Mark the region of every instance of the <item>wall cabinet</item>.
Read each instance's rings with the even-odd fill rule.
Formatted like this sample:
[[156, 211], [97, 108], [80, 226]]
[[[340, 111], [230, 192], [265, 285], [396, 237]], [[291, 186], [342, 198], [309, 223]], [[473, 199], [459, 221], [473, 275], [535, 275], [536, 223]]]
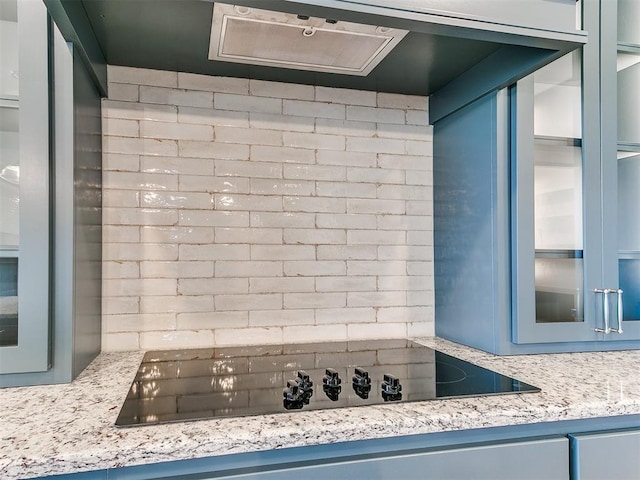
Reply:
[[[0, 132], [0, 297], [0, 387], [41, 383], [69, 382], [100, 352], [101, 250], [101, 130], [100, 95], [72, 45], [67, 43], [50, 19], [44, 3], [28, 0], [2, 2], [0, 25], [2, 37], [0, 119], [2, 128]], [[5, 55], [5, 47], [11, 54], [17, 47], [17, 55]]]
[[609, 1], [605, 9], [600, 0], [582, 1], [583, 28], [589, 32], [589, 42], [582, 48], [554, 62], [507, 89], [490, 95], [438, 122], [434, 128], [434, 240], [436, 264], [436, 334], [499, 354], [632, 348], [640, 346], [640, 222], [637, 211], [640, 176], [640, 46], [617, 37], [636, 33], [625, 26], [632, 15], [640, 23], [640, 10], [635, 2], [620, 1], [618, 13]]

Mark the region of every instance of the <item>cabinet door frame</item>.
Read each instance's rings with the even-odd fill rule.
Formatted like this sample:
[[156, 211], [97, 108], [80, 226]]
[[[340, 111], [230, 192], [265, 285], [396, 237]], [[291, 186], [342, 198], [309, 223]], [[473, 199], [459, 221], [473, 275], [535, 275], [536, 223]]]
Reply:
[[18, 274], [18, 345], [0, 347], [0, 373], [42, 372], [49, 368], [51, 351], [49, 333], [51, 320], [50, 313], [51, 212], [50, 192], [50, 131], [49, 58], [48, 50], [49, 38], [47, 10], [43, 3], [26, 0], [18, 0], [18, 30], [20, 79], [19, 112], [20, 192]]

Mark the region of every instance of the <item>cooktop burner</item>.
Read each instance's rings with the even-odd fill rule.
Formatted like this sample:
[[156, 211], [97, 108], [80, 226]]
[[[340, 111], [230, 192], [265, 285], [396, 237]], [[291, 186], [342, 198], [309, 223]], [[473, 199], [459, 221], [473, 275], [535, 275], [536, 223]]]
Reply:
[[275, 346], [271, 345], [149, 352], [145, 355], [116, 422], [117, 427], [221, 417], [265, 414], [301, 410], [310, 410], [460, 397], [532, 392], [540, 392], [538, 388], [408, 340], [382, 340], [321, 343]]

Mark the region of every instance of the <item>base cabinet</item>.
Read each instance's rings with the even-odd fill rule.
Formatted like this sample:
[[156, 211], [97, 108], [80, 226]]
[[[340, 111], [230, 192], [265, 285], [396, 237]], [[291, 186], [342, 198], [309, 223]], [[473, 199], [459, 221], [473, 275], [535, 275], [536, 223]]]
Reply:
[[605, 432], [575, 435], [569, 435], [571, 450], [571, 480], [600, 480], [609, 478], [619, 480], [636, 480], [640, 478], [640, 429]]
[[549, 439], [462, 448], [396, 455], [389, 457], [377, 457], [272, 470], [264, 472], [205, 477], [219, 479], [292, 480], [302, 478], [325, 478], [350, 480], [355, 478], [380, 479], [396, 478], [411, 479], [489, 479], [494, 480], [543, 479], [552, 480], [569, 479], [568, 458], [568, 438]]

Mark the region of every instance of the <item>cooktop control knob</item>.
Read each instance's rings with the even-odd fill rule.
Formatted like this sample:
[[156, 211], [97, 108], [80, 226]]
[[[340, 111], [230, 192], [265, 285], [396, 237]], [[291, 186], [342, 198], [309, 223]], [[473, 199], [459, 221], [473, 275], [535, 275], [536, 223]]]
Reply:
[[333, 401], [337, 401], [339, 399], [339, 395], [341, 391], [341, 380], [337, 371], [328, 367], [325, 372], [325, 376], [323, 378], [323, 390], [329, 399]]
[[382, 395], [384, 401], [398, 401], [402, 399], [402, 386], [399, 380], [396, 376], [389, 374], [384, 374], [382, 385], [381, 383]]
[[354, 376], [352, 378], [352, 386], [355, 392], [359, 397], [363, 399], [367, 399], [371, 390], [371, 379], [368, 372], [360, 367], [356, 367]]
[[312, 392], [313, 382], [310, 378], [309, 374], [303, 370], [298, 370], [296, 381], [300, 389], [304, 392]]
[[305, 403], [303, 397], [303, 393], [300, 389], [298, 384], [296, 380], [287, 380], [287, 387], [283, 391], [283, 405], [285, 409], [289, 410], [296, 409], [302, 409]]

